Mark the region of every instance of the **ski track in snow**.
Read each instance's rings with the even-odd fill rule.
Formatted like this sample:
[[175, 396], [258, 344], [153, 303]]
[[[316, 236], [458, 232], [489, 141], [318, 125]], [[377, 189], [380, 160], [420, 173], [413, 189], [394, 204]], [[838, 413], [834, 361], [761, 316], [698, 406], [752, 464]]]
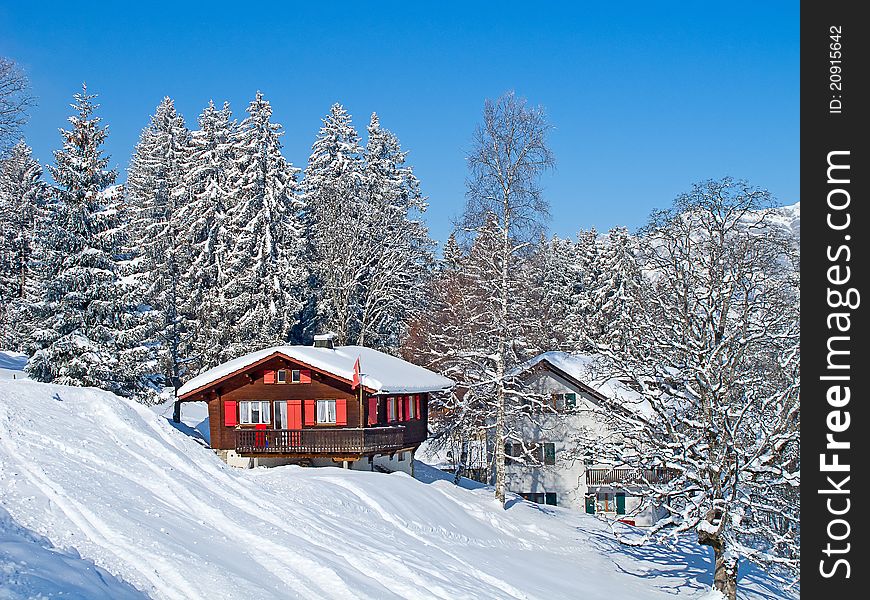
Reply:
[[[207, 598], [324, 598], [470, 600], [479, 598], [513, 600], [576, 598], [611, 600], [614, 596], [642, 600], [698, 598], [708, 586], [676, 564], [667, 566], [622, 554], [600, 536], [605, 528], [594, 519], [561, 509], [542, 509], [521, 501], [505, 511], [491, 498], [491, 489], [465, 490], [438, 480], [425, 484], [404, 475], [293, 467], [247, 470], [227, 468], [211, 451], [185, 435], [151, 409], [90, 388], [69, 388], [5, 379], [0, 377], [0, 502], [18, 523], [49, 538], [58, 549], [73, 545], [82, 556], [153, 597], [180, 600]], [[752, 593], [751, 599], [768, 600], [774, 596]], [[656, 572], [653, 582], [637, 575]]]

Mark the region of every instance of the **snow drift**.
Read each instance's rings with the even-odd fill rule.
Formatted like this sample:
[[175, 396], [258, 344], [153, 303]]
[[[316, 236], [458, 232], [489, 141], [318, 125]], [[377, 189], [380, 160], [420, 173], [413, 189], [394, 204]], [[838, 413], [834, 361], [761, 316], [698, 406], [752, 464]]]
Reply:
[[[406, 475], [292, 467], [240, 471], [226, 466], [196, 437], [193, 427], [174, 426], [156, 411], [96, 389], [64, 387], [11, 378], [10, 371], [0, 371], [0, 544], [0, 598], [21, 598], [64, 591], [71, 597], [222, 598], [488, 598], [545, 598], [626, 599], [699, 598], [710, 588], [709, 556], [695, 544], [638, 549], [620, 548], [604, 525], [591, 516], [559, 508], [533, 505], [514, 497], [503, 511], [486, 488], [467, 490], [441, 480], [441, 473], [418, 462], [418, 481]], [[772, 599], [787, 596], [765, 574], [747, 567], [740, 583], [745, 598]], [[27, 569], [27, 563], [46, 566], [42, 579]]]

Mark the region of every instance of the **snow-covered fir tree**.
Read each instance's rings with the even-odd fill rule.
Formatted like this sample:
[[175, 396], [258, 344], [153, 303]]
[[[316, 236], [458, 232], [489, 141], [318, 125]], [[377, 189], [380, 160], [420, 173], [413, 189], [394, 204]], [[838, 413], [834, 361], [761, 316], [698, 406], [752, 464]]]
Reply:
[[118, 372], [118, 333], [135, 314], [123, 303], [118, 285], [119, 227], [117, 196], [108, 188], [115, 182], [116, 172], [107, 168], [109, 160], [100, 149], [108, 134], [94, 113], [98, 106], [93, 103], [94, 96], [83, 86], [82, 92], [74, 95], [74, 115], [69, 118], [72, 128], [61, 131], [64, 147], [54, 152], [54, 165], [48, 168], [55, 182], [46, 226], [40, 233], [42, 260], [40, 267], [43, 288], [40, 300], [31, 307], [37, 322], [30, 336], [28, 349], [32, 355], [26, 367], [31, 376], [39, 380], [71, 385], [92, 385], [126, 395], [133, 393], [136, 384]]
[[434, 242], [430, 239], [422, 217], [427, 205], [421, 193], [419, 182], [406, 162], [406, 152], [402, 151], [397, 136], [381, 127], [377, 115], [373, 114], [370, 121], [364, 159], [364, 203], [359, 225], [366, 233], [360, 240], [360, 251], [365, 264], [358, 302], [358, 331], [355, 343], [383, 349], [398, 347], [407, 322], [425, 302], [425, 283], [432, 267]]
[[149, 123], [142, 131], [128, 170], [125, 204], [129, 219], [128, 236], [131, 256], [126, 275], [128, 303], [141, 308], [144, 323], [137, 323], [137, 330], [152, 352], [145, 362], [149, 363], [151, 373], [146, 375], [155, 388], [171, 385], [184, 375], [185, 363], [189, 353], [187, 332], [191, 327], [182, 309], [184, 293], [181, 277], [188, 259], [188, 246], [180, 231], [180, 213], [187, 196], [184, 183], [190, 139], [190, 134], [181, 115], [177, 113], [173, 100], [167, 97], [161, 101]]
[[11, 148], [9, 155], [0, 162], [0, 347], [18, 349], [23, 345], [27, 323], [26, 305], [35, 300], [40, 288], [34, 262], [39, 259], [35, 254], [37, 226], [43, 211], [47, 195], [47, 186], [42, 177], [42, 167], [32, 156], [31, 150], [23, 141]]
[[242, 121], [234, 139], [235, 153], [238, 169], [236, 185], [237, 197], [227, 224], [234, 243], [225, 265], [228, 273], [226, 299], [232, 338], [229, 350], [230, 354], [241, 354], [256, 349], [286, 342], [303, 306], [307, 282], [307, 267], [304, 257], [303, 231], [301, 221], [301, 202], [298, 196], [296, 178], [299, 170], [286, 161], [281, 152], [280, 136], [284, 134], [281, 125], [271, 121], [272, 108], [259, 91], [247, 109], [248, 117]]
[[193, 322], [191, 345], [191, 375], [234, 357], [228, 350], [232, 342], [232, 332], [228, 326], [227, 287], [230, 275], [227, 270], [227, 263], [234, 241], [233, 235], [228, 229], [228, 215], [235, 203], [238, 191], [236, 185], [239, 180], [233, 141], [236, 125], [227, 102], [220, 110], [210, 101], [198, 119], [199, 129], [191, 133], [189, 156], [184, 181], [186, 196], [179, 211], [179, 232], [184, 244], [188, 245], [189, 256], [184, 262], [182, 280], [184, 289], [183, 308], [186, 318]]
[[598, 263], [597, 267], [586, 266], [595, 276], [592, 282], [594, 286], [586, 290], [588, 301], [587, 333], [593, 343], [605, 345], [616, 351], [622, 351], [632, 342], [630, 335], [633, 320], [641, 307], [640, 289], [642, 284], [642, 276], [637, 256], [637, 241], [623, 226], [609, 230], [605, 243], [593, 256]]
[[585, 325], [581, 317], [586, 295], [583, 286], [582, 262], [578, 256], [580, 246], [571, 240], [555, 236], [548, 240], [542, 240], [537, 249], [528, 268], [530, 280], [529, 292], [538, 294], [537, 311], [541, 319], [548, 326], [538, 328], [540, 335], [539, 344], [543, 349], [552, 350], [560, 349], [570, 351], [579, 349]]
[[356, 340], [359, 330], [358, 314], [360, 286], [366, 270], [365, 255], [360, 250], [365, 244], [365, 233], [361, 225], [364, 208], [364, 182], [363, 151], [359, 135], [352, 125], [351, 117], [341, 105], [336, 103], [325, 118], [313, 145], [302, 183], [304, 206], [304, 223], [308, 242], [306, 253], [312, 269], [310, 284], [312, 305], [306, 310], [304, 335], [310, 335], [319, 330], [337, 333], [340, 343], [348, 344]]

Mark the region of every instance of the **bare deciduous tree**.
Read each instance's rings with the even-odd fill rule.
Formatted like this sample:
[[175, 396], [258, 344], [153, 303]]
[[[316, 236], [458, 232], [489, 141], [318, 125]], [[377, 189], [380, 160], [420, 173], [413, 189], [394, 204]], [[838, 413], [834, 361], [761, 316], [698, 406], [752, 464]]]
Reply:
[[513, 341], [522, 337], [513, 304], [514, 280], [524, 253], [539, 236], [549, 212], [547, 203], [542, 198], [540, 176], [555, 165], [555, 159], [546, 140], [551, 127], [547, 122], [543, 109], [527, 107], [525, 99], [509, 92], [494, 101], [486, 100], [483, 123], [476, 129], [472, 150], [468, 157], [467, 202], [461, 224], [465, 232], [472, 234], [486, 229], [496, 238], [494, 262], [497, 268], [490, 287], [494, 310], [493, 337], [494, 344], [487, 358], [491, 364], [495, 398], [494, 454], [495, 462], [495, 492], [497, 499], [503, 503], [505, 499], [505, 479], [506, 405], [509, 393], [506, 382], [513, 352]]
[[27, 109], [34, 104], [34, 99], [29, 91], [29, 80], [13, 60], [0, 56], [0, 155], [2, 155], [17, 142], [21, 127], [27, 122]]
[[769, 193], [728, 178], [696, 185], [690, 193], [680, 196], [671, 210], [655, 212], [640, 239], [645, 279], [642, 307], [630, 321], [629, 344], [618, 351], [600, 346], [616, 366], [617, 376], [631, 381], [643, 400], [634, 408], [617, 398], [608, 411], [610, 425], [623, 442], [597, 448], [598, 454], [618, 465], [666, 469], [671, 476], [643, 484], [645, 501], [659, 507], [661, 518], [640, 537], [624, 538], [625, 543], [640, 544], [658, 537], [693, 531], [701, 544], [714, 548], [714, 586], [732, 600], [736, 597], [737, 567], [740, 558], [795, 569], [799, 555], [799, 328], [799, 295], [795, 285], [794, 250], [769, 218]]

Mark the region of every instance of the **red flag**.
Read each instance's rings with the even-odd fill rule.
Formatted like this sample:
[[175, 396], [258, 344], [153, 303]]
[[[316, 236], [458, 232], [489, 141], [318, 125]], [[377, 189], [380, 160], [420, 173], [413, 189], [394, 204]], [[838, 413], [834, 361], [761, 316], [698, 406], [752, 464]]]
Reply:
[[360, 362], [358, 357], [354, 365], [352, 384], [352, 389], [356, 388], [360, 385], [361, 381], [360, 370]]

